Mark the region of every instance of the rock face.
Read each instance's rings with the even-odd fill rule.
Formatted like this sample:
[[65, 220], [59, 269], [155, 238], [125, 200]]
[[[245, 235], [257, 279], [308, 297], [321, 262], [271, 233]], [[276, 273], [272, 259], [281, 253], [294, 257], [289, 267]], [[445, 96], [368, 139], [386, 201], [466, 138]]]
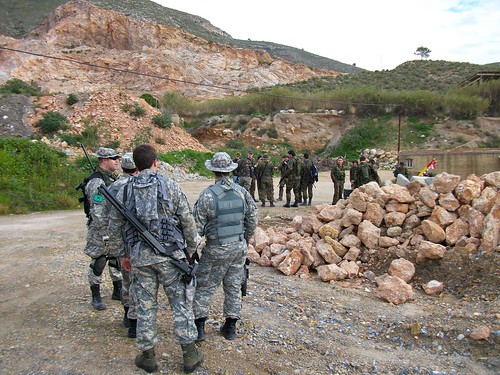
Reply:
[[[491, 176], [468, 176], [468, 180], [461, 180], [457, 176], [445, 174], [435, 176], [440, 185], [441, 200], [433, 185], [419, 189], [389, 186], [381, 189], [371, 183], [354, 190], [352, 199], [341, 200], [335, 205], [316, 205], [316, 216], [296, 216], [291, 223], [293, 228], [270, 228], [271, 234], [259, 229], [250, 246], [262, 249], [260, 258], [256, 260], [253, 251], [251, 260], [259, 264], [270, 264], [289, 276], [302, 269], [301, 275], [308, 274], [303, 267], [316, 270], [322, 281], [333, 282], [363, 275], [375, 279], [379, 287], [376, 294], [381, 298], [396, 305], [414, 299], [414, 291], [409, 283], [415, 274], [417, 267], [428, 262], [439, 262], [453, 246], [459, 246], [470, 252], [481, 251], [500, 251], [499, 242], [500, 204], [496, 203], [499, 187], [485, 185], [486, 178], [495, 181]], [[392, 250], [399, 258], [392, 261], [386, 273], [376, 278], [366, 262], [367, 254], [384, 253]], [[474, 186], [474, 196], [481, 197], [483, 190], [491, 189], [486, 195], [494, 204], [489, 204], [483, 198], [480, 211], [470, 206], [470, 199], [460, 199], [452, 193], [462, 194], [463, 189], [454, 189], [458, 186]], [[442, 283], [433, 280], [423, 286], [424, 292], [430, 295], [440, 294], [444, 287]], [[287, 244], [288, 251], [296, 254], [282, 254], [267, 256], [274, 252], [273, 238]], [[303, 254], [301, 269], [299, 253]], [[429, 219], [420, 220], [418, 216]]]
[[[207, 99], [237, 94], [248, 89], [305, 80], [313, 77], [340, 74], [329, 70], [314, 69], [275, 58], [265, 51], [237, 48], [216, 44], [178, 29], [131, 17], [119, 12], [105, 10], [85, 1], [73, 1], [58, 7], [44, 24], [21, 41], [0, 35], [0, 43], [5, 47], [57, 57], [62, 60], [50, 59], [8, 51], [2, 51], [0, 62], [2, 69], [1, 83], [13, 77], [27, 81], [35, 80], [45, 91], [71, 93], [77, 87], [82, 91], [92, 91], [120, 87], [126, 87], [136, 94], [147, 92], [158, 94], [168, 91], [181, 93], [187, 96]], [[123, 72], [130, 71], [153, 76], [149, 77], [92, 67], [88, 64], [117, 69]], [[186, 82], [197, 82], [206, 84], [200, 87]], [[70, 63], [69, 59], [78, 61], [84, 64]], [[228, 87], [227, 91], [214, 86]]]

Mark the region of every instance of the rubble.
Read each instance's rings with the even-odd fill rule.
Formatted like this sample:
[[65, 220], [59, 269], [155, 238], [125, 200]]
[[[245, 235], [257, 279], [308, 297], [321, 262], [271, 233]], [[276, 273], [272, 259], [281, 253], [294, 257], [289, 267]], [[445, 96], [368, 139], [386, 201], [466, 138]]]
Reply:
[[[386, 273], [370, 279], [376, 281], [378, 288], [376, 295], [394, 304], [403, 303], [414, 298], [414, 290], [410, 283], [416, 268], [430, 262], [439, 262], [449, 250], [458, 247], [470, 253], [478, 252], [489, 253], [500, 251], [499, 242], [500, 220], [500, 171], [479, 177], [471, 175], [462, 181], [459, 176], [442, 173], [435, 177], [434, 184], [425, 186], [418, 182], [413, 182], [406, 187], [395, 185], [380, 187], [373, 181], [353, 191], [347, 200], [341, 200], [335, 205], [322, 204], [315, 207], [315, 213], [295, 216], [288, 227], [270, 228], [266, 230], [259, 228], [251, 242], [249, 256], [251, 261], [262, 266], [273, 266], [286, 275], [295, 275], [300, 269], [300, 277], [310, 277], [310, 272], [315, 270], [322, 281], [331, 282], [373, 274], [370, 269], [369, 258], [383, 251], [391, 251], [400, 257], [392, 261]], [[445, 285], [435, 279], [421, 286], [428, 295], [440, 295]]]

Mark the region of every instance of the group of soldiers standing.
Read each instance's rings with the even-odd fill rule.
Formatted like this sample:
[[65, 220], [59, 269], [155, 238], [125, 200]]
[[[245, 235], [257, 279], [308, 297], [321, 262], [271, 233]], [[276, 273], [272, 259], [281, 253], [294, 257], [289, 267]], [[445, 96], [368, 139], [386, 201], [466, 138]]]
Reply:
[[[233, 173], [233, 179], [238, 182], [241, 186], [248, 190], [254, 200], [260, 202], [263, 208], [268, 201], [271, 208], [275, 206], [273, 178], [275, 170], [278, 170], [280, 174], [278, 201], [282, 201], [284, 194], [286, 199], [285, 207], [297, 207], [300, 205], [311, 205], [313, 194], [313, 184], [318, 181], [316, 167], [313, 162], [309, 157], [309, 153], [305, 152], [301, 161], [293, 149], [290, 149], [287, 154], [283, 154], [281, 163], [276, 167], [267, 154], [258, 157], [256, 162], [253, 157], [253, 153], [249, 151], [246, 158], [241, 158], [237, 157], [234, 161], [238, 163], [238, 167]], [[256, 188], [258, 193], [258, 199], [255, 198], [255, 192]], [[292, 191], [294, 196], [294, 202], [292, 203]]]

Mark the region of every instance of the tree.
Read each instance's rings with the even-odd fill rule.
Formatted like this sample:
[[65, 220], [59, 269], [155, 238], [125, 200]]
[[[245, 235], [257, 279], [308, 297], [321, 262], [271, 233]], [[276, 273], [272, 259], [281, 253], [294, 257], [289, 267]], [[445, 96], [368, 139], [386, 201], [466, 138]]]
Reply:
[[428, 48], [423, 46], [421, 46], [417, 48], [417, 50], [413, 53], [416, 55], [418, 55], [422, 58], [420, 59], [427, 58], [428, 58], [431, 52], [432, 51]]

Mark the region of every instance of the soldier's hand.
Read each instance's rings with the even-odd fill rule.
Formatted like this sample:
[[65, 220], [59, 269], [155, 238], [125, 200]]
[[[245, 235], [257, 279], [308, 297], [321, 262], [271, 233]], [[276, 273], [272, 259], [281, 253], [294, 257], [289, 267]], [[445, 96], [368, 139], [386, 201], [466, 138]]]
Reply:
[[121, 265], [124, 270], [128, 272], [130, 272], [131, 271], [131, 267], [130, 258], [128, 257], [121, 259]]

